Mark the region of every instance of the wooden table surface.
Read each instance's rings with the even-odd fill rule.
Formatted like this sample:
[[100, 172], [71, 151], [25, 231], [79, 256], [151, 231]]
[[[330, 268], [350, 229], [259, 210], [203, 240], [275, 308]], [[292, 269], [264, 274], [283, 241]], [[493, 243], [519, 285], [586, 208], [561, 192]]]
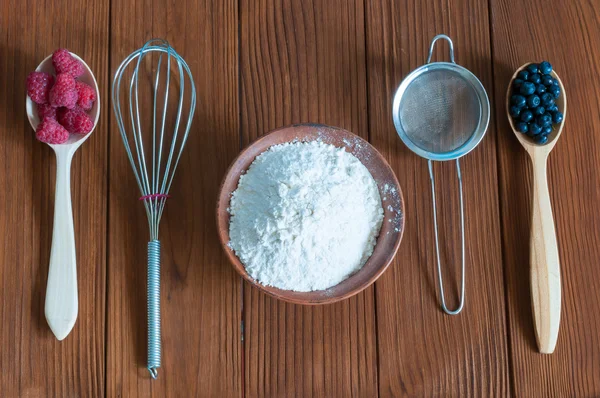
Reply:
[[[438, 0], [419, 2], [392, 0], [162, 0], [60, 1], [44, 2], [5, 0], [0, 7], [0, 185], [4, 187], [0, 208], [0, 389], [1, 397], [193, 397], [310, 397], [443, 396], [600, 397], [600, 214], [600, 95], [600, 3], [596, 1]], [[244, 145], [273, 128], [297, 122], [316, 122], [343, 127], [369, 140], [388, 159], [402, 186], [406, 203], [406, 231], [397, 257], [377, 283], [357, 296], [334, 305], [306, 307], [275, 301], [243, 282], [227, 262], [217, 239], [214, 211], [219, 183], [228, 165]], [[411, 153], [399, 140], [392, 123], [391, 100], [402, 78], [425, 61], [430, 40], [440, 32], [453, 38], [457, 62], [477, 74], [488, 92], [493, 110], [487, 136], [462, 162], [465, 190], [467, 247], [466, 304], [463, 314], [451, 318], [440, 311], [435, 270], [431, 199], [426, 161]], [[119, 137], [109, 98], [112, 76], [121, 59], [152, 37], [165, 37], [189, 63], [196, 80], [199, 104], [190, 137], [161, 226], [163, 249], [162, 293], [163, 363], [158, 380], [151, 381], [146, 369], [145, 284], [147, 225], [134, 180]], [[66, 47], [83, 57], [95, 72], [100, 86], [102, 113], [98, 127], [73, 160], [72, 192], [78, 260], [79, 316], [74, 329], [62, 343], [55, 340], [44, 319], [44, 302], [52, 229], [55, 160], [50, 148], [36, 141], [24, 114], [25, 75], [57, 47]], [[569, 110], [563, 134], [549, 160], [549, 181], [560, 253], [563, 295], [561, 329], [555, 354], [542, 356], [536, 351], [528, 281], [531, 168], [527, 156], [510, 130], [504, 111], [504, 95], [512, 71], [524, 62], [551, 60], [568, 91]], [[454, 164], [435, 164], [442, 236], [442, 260], [449, 265], [448, 284], [457, 286], [459, 253], [458, 202]], [[445, 59], [447, 48], [441, 45], [434, 58]], [[457, 287], [449, 290], [451, 305], [457, 301]]]

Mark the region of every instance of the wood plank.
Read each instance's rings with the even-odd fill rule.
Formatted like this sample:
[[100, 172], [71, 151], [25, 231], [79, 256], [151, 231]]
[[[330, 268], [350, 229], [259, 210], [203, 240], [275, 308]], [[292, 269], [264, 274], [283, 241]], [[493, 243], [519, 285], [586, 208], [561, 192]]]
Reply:
[[[367, 112], [364, 29], [364, 5], [362, 1], [241, 1], [241, 29], [242, 135], [244, 145], [273, 128], [299, 122], [314, 122], [340, 126], [367, 138]], [[377, 396], [376, 349], [373, 288], [339, 304], [314, 307], [306, 307], [284, 303], [268, 297], [246, 283], [244, 287], [245, 353], [245, 391], [248, 396], [329, 396]]]
[[[25, 82], [27, 74], [58, 47], [65, 47], [83, 57], [95, 73], [100, 87], [107, 88], [108, 61], [108, 2], [84, 4], [77, 1], [63, 0], [40, 7], [27, 2], [3, 2], [0, 8], [0, 77], [0, 166], [3, 171], [0, 176], [4, 190], [0, 204], [0, 239], [4, 243], [0, 263], [0, 370], [0, 390], [5, 397], [78, 396], [102, 396], [104, 389], [104, 353], [106, 218], [107, 112], [103, 112], [96, 130], [75, 156], [72, 164], [71, 185], [77, 253], [79, 300], [78, 320], [69, 336], [61, 342], [57, 341], [47, 325], [44, 314], [45, 293], [51, 244], [54, 203], [55, 159], [52, 149], [36, 140], [24, 111]], [[101, 107], [107, 109], [107, 92], [101, 91]]]
[[[379, 391], [382, 396], [505, 396], [509, 394], [509, 384], [496, 161], [496, 134], [493, 117], [486, 137], [476, 149], [461, 160], [465, 199], [466, 257], [466, 303], [462, 314], [452, 317], [441, 312], [436, 268], [431, 191], [426, 161], [414, 154], [400, 141], [393, 126], [391, 108], [395, 91], [401, 81], [409, 72], [425, 63], [430, 42], [436, 34], [446, 33], [453, 39], [457, 63], [469, 69], [481, 80], [489, 95], [493, 94], [490, 44], [487, 3], [473, 0], [416, 2], [400, 2], [388, 0], [367, 1], [366, 17], [370, 130], [371, 141], [387, 158], [395, 171], [403, 189], [406, 202], [406, 229], [401, 247], [392, 266], [376, 284], [378, 354], [379, 358]], [[440, 226], [442, 263], [445, 268], [444, 278], [450, 308], [457, 304], [460, 258], [460, 237], [458, 191], [454, 162], [435, 163], [435, 170]], [[434, 55], [434, 60], [448, 60], [448, 46], [442, 42]]]
[[[241, 395], [241, 280], [226, 261], [217, 237], [215, 221], [215, 202], [222, 175], [239, 150], [237, 49], [238, 25], [237, 1], [185, 1], [175, 4], [167, 1], [139, 2], [133, 1], [113, 1], [111, 13], [111, 72], [115, 71], [122, 59], [152, 37], [165, 37], [188, 62], [196, 82], [198, 105], [189, 139], [176, 175], [161, 223], [162, 263], [161, 287], [163, 359], [157, 380], [151, 380], [146, 367], [146, 248], [148, 237], [148, 227], [143, 207], [137, 200], [139, 194], [115, 123], [111, 124], [110, 151], [110, 172], [108, 292], [107, 396], [155, 396], [160, 397], [215, 396], [232, 397]], [[147, 107], [141, 111], [151, 117], [151, 110]]]
[[[600, 256], [600, 234], [597, 226], [600, 220], [597, 210], [600, 194], [597, 182], [600, 178], [600, 161], [597, 150], [600, 145], [600, 136], [593, 131], [600, 123], [600, 100], [597, 94], [600, 90], [600, 58], [596, 50], [600, 45], [600, 8], [596, 2], [556, 2], [543, 6], [506, 0], [492, 0], [491, 4], [493, 33], [495, 93], [498, 131], [501, 206], [512, 363], [515, 395], [531, 397], [587, 397], [600, 395], [600, 318], [596, 315], [600, 308], [600, 286], [597, 274], [597, 263]], [[526, 154], [510, 130], [504, 107], [505, 92], [513, 71], [522, 64], [543, 59], [550, 61], [562, 80], [568, 95], [568, 112], [564, 129], [560, 139], [549, 158], [548, 176], [558, 241], [562, 282], [562, 305], [561, 324], [556, 351], [551, 355], [538, 355], [534, 333], [529, 282], [529, 247], [532, 183], [532, 169]]]

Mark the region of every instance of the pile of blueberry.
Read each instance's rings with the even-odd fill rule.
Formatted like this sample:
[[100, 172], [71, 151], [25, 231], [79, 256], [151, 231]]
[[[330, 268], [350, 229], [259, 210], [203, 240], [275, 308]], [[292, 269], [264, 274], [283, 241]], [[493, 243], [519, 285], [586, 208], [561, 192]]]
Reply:
[[560, 123], [563, 119], [563, 114], [559, 111], [555, 101], [560, 95], [561, 91], [557, 81], [551, 76], [552, 66], [549, 62], [544, 61], [539, 64], [533, 63], [519, 73], [512, 83], [513, 94], [510, 99], [510, 105], [509, 112], [514, 121], [517, 130], [529, 136], [538, 144], [545, 144], [548, 140], [548, 136], [552, 131], [552, 125]]

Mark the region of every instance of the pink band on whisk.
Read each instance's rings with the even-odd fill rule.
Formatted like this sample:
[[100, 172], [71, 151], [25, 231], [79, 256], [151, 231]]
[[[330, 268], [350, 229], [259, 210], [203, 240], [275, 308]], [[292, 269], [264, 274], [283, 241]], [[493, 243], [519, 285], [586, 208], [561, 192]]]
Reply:
[[165, 199], [170, 197], [170, 195], [166, 194], [148, 194], [150, 195], [146, 195], [139, 198], [140, 201], [142, 201], [154, 199], [160, 199], [165, 198]]

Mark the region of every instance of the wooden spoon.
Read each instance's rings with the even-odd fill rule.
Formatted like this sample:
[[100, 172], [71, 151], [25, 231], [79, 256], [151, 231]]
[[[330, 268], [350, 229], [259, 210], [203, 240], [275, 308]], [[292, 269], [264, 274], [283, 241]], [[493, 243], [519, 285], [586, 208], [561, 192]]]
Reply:
[[[83, 64], [85, 73], [77, 79], [95, 88], [97, 98], [89, 114], [95, 125], [87, 135], [80, 136], [72, 134], [66, 143], [54, 145], [48, 144], [54, 151], [57, 159], [56, 174], [55, 202], [53, 232], [45, 302], [45, 316], [51, 330], [59, 341], [64, 339], [70, 332], [74, 326], [78, 313], [78, 302], [75, 240], [72, 210], [70, 184], [70, 168], [72, 159], [76, 151], [90, 136], [98, 123], [100, 111], [100, 95], [95, 77], [87, 64], [75, 54], [70, 54]], [[36, 106], [29, 97], [26, 97], [26, 112], [31, 126], [35, 130], [40, 122]], [[36, 70], [54, 74], [51, 54], [39, 64]]]
[[526, 135], [517, 130], [509, 113], [512, 82], [520, 71], [527, 67], [529, 63], [519, 68], [512, 77], [506, 96], [506, 109], [510, 125], [514, 133], [531, 158], [533, 169], [533, 186], [531, 236], [530, 243], [531, 288], [532, 306], [537, 344], [540, 352], [550, 354], [555, 350], [559, 330], [561, 307], [561, 291], [559, 258], [556, 235], [547, 181], [546, 165], [548, 156], [554, 147], [562, 131], [566, 117], [567, 105], [566, 93], [563, 85], [557, 74], [553, 71], [551, 75], [558, 82], [561, 92], [556, 104], [563, 117], [562, 123], [555, 125], [546, 144], [539, 145]]

